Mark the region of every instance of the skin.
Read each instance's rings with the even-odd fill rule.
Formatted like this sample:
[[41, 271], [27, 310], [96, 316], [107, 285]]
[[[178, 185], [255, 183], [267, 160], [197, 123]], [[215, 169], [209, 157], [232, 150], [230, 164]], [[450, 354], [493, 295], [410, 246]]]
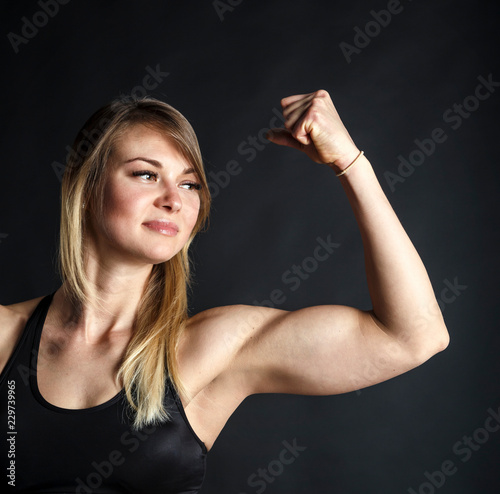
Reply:
[[[351, 391], [392, 378], [421, 364], [448, 345], [449, 337], [424, 266], [383, 192], [367, 158], [362, 155], [350, 170], [339, 178], [354, 212], [364, 244], [366, 273], [373, 308], [370, 312], [340, 305], [324, 305], [292, 311], [242, 305], [219, 307], [204, 311], [190, 318], [179, 348], [179, 371], [188, 392], [181, 397], [189, 422], [209, 450], [230, 416], [247, 396], [257, 393], [283, 393], [327, 395]], [[184, 245], [196, 221], [199, 207], [199, 192], [186, 184], [197, 180], [196, 175], [184, 171], [190, 166], [172, 144], [157, 131], [137, 125], [117, 144], [106, 186], [105, 220], [100, 223], [92, 220], [89, 236], [88, 272], [107, 310], [103, 312], [90, 306], [76, 316], [60, 290], [56, 292], [43, 329], [39, 361], [38, 382], [41, 393], [49, 403], [66, 408], [86, 408], [108, 401], [121, 387], [115, 378], [118, 364], [129, 340], [136, 307], [152, 264], [169, 259]], [[274, 129], [268, 137], [276, 144], [297, 148], [316, 162], [327, 164], [337, 173], [345, 169], [360, 153], [346, 130], [327, 92], [321, 90], [309, 94], [292, 96], [282, 100], [285, 129]], [[5, 365], [29, 316], [41, 298], [0, 308], [0, 369]], [[170, 237], [151, 231], [142, 224], [159, 216], [178, 223], [179, 233]], [[149, 174], [138, 177], [131, 174], [142, 170], [159, 172], [157, 182]], [[161, 170], [142, 160], [125, 163], [138, 156], [157, 161]]]

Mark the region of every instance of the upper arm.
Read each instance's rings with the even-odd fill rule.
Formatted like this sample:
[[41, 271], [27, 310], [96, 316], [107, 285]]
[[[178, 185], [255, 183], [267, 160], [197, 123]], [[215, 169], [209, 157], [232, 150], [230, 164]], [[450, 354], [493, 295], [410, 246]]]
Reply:
[[441, 349], [439, 342], [423, 342], [418, 340], [418, 331], [412, 330], [412, 339], [396, 338], [387, 331], [371, 312], [344, 306], [325, 305], [306, 308], [291, 312], [276, 309], [248, 306], [240, 306], [235, 310], [221, 308], [216, 320], [220, 339], [219, 346], [226, 357], [219, 370], [226, 383], [232, 379], [245, 396], [256, 393], [284, 393], [322, 395], [342, 393], [369, 386], [396, 376], [420, 364]]
[[43, 297], [38, 298], [7, 306], [0, 305], [0, 373], [2, 372], [9, 359], [12, 354], [25, 326], [28, 319], [34, 309]]
[[0, 305], [0, 373], [2, 372], [11, 355], [18, 337], [16, 330], [18, 326], [15, 322], [16, 314], [5, 306]]

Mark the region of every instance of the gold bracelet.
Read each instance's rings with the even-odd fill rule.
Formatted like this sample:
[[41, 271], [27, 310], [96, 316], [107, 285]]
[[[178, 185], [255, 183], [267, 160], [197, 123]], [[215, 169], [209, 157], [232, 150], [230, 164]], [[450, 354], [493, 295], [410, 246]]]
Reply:
[[358, 155], [351, 164], [346, 167], [345, 169], [335, 175], [338, 177], [339, 177], [345, 174], [357, 161], [364, 153], [364, 151], [360, 151], [360, 152]]

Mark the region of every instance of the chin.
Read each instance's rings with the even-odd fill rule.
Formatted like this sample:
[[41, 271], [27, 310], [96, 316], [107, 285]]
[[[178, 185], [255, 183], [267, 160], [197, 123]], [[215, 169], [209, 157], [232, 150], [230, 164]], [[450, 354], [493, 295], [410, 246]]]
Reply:
[[145, 257], [148, 259], [148, 263], [156, 265], [156, 264], [160, 264], [168, 261], [172, 259], [179, 251], [175, 251], [169, 250], [170, 251], [161, 250], [163, 251], [151, 252], [145, 253]]

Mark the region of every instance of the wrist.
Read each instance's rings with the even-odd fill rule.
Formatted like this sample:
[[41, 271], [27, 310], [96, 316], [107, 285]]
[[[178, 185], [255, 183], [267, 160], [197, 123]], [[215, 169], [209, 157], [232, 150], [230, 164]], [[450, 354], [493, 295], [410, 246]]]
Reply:
[[364, 155], [364, 151], [360, 151], [356, 149], [356, 151], [341, 159], [336, 161], [332, 164], [335, 168], [332, 166], [336, 173], [336, 176], [339, 177], [344, 175], [348, 173], [357, 163]]

